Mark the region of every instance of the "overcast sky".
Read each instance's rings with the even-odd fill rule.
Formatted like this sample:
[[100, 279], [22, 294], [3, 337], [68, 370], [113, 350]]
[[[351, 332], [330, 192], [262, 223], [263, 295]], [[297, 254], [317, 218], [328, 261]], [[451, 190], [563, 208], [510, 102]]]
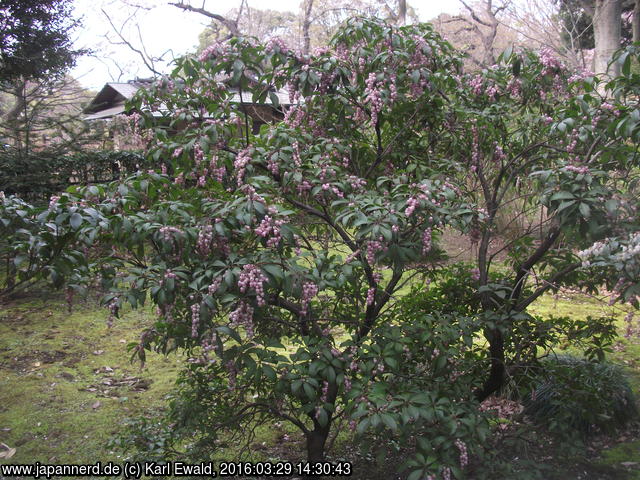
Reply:
[[[151, 75], [138, 56], [125, 46], [111, 43], [118, 40], [103, 11], [107, 12], [116, 27], [120, 29], [124, 23], [123, 36], [136, 48], [141, 49], [143, 44], [151, 55], [158, 56], [164, 53], [167, 60], [194, 50], [198, 42], [198, 35], [208, 23], [207, 18], [196, 13], [186, 12], [167, 4], [169, 0], [75, 0], [76, 15], [82, 17], [84, 25], [82, 30], [77, 32], [76, 46], [94, 49], [94, 55], [80, 58], [72, 74], [86, 87], [97, 90], [110, 81], [126, 81], [139, 76], [145, 77]], [[443, 12], [454, 13], [460, 9], [457, 0], [442, 1], [434, 0], [414, 0], [409, 3], [416, 9], [422, 22], [431, 19]], [[265, 8], [284, 11], [298, 11], [301, 0], [249, 0], [249, 5], [254, 8]], [[207, 1], [207, 9], [215, 13], [223, 14], [239, 4], [239, 0]], [[131, 8], [132, 4], [145, 6], [139, 9]], [[107, 33], [111, 40], [106, 39]], [[130, 18], [135, 10], [135, 16]]]

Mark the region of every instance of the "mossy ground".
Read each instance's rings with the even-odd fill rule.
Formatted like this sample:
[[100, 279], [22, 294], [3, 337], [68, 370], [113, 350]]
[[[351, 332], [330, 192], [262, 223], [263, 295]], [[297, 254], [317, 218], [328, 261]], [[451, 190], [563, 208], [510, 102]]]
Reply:
[[16, 449], [11, 463], [29, 463], [37, 461], [48, 463], [81, 463], [114, 458], [114, 454], [106, 450], [107, 439], [120, 428], [123, 418], [136, 415], [155, 407], [161, 408], [174, 383], [182, 358], [175, 356], [150, 355], [144, 370], [139, 363], [131, 363], [127, 345], [135, 340], [151, 317], [145, 311], [129, 312], [111, 328], [107, 327], [105, 310], [92, 303], [76, 305], [70, 314], [63, 300], [44, 291], [40, 296], [15, 301], [0, 308], [0, 441]]
[[[120, 453], [109, 449], [107, 440], [124, 430], [124, 419], [163, 409], [185, 357], [180, 355], [149, 354], [144, 368], [137, 362], [130, 362], [129, 343], [136, 341], [144, 327], [152, 321], [151, 311], [145, 309], [127, 313], [108, 328], [106, 310], [89, 301], [76, 305], [70, 314], [62, 296], [45, 291], [15, 300], [0, 307], [0, 442], [16, 449], [15, 455], [4, 463], [92, 463], [96, 461], [120, 461]], [[640, 479], [640, 442], [634, 433], [626, 433], [619, 437], [602, 441], [598, 448], [586, 456], [564, 459], [558, 456], [549, 458], [550, 478], [619, 478]], [[256, 460], [301, 460], [304, 456], [304, 446], [301, 438], [285, 424], [265, 426], [258, 430], [251, 446]], [[538, 314], [568, 315], [585, 317], [614, 312], [622, 325], [623, 311], [598, 300], [576, 295], [545, 296], [531, 308]], [[625, 366], [636, 394], [640, 393], [640, 344], [636, 341], [621, 340], [609, 359]], [[222, 444], [219, 455], [230, 461], [237, 452], [233, 445]], [[338, 457], [347, 452], [349, 445], [340, 437], [332, 453]]]

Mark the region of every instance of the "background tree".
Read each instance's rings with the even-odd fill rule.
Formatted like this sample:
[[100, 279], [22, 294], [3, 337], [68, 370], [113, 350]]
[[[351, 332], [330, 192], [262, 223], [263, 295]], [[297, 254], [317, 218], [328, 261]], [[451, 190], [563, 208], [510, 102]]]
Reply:
[[71, 15], [72, 0], [0, 0], [0, 82], [7, 82], [26, 79], [31, 80], [58, 75], [74, 65], [76, 57], [84, 52], [73, 48], [71, 35], [73, 31], [81, 23]]
[[461, 14], [453, 16], [446, 14], [442, 14], [432, 21], [438, 31], [457, 48], [468, 54], [467, 67], [473, 69], [494, 65], [498, 55], [509, 46], [517, 43], [518, 39], [514, 32], [504, 26], [502, 22], [509, 2], [496, 3], [491, 0], [485, 0], [472, 4], [463, 2], [464, 10]]

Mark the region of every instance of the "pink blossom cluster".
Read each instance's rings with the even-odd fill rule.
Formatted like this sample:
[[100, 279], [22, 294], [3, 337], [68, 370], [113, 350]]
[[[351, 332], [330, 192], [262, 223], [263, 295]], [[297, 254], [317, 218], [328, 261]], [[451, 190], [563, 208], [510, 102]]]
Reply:
[[270, 215], [265, 215], [261, 222], [259, 226], [254, 229], [255, 234], [263, 238], [268, 238], [267, 242], [267, 246], [272, 247], [276, 247], [280, 243], [281, 239], [280, 227], [286, 222], [280, 219], [275, 221]]
[[241, 293], [245, 293], [249, 288], [255, 292], [258, 305], [262, 306], [266, 305], [264, 288], [264, 284], [267, 280], [267, 278], [259, 267], [253, 264], [243, 265], [243, 269], [239, 275], [238, 286]]
[[191, 333], [193, 339], [198, 337], [198, 329], [200, 321], [200, 303], [196, 303], [191, 306], [192, 318], [192, 329]]
[[351, 379], [347, 376], [345, 374], [344, 379], [344, 391], [345, 393], [349, 393], [351, 391], [352, 387], [352, 383]]
[[376, 86], [376, 81], [377, 75], [374, 73], [370, 73], [366, 81], [366, 87], [364, 92], [366, 96], [364, 102], [370, 104], [371, 116], [371, 121], [373, 125], [377, 124], [379, 114], [382, 110], [383, 104], [382, 98], [380, 90]]
[[416, 197], [412, 196], [407, 201], [407, 206], [404, 212], [405, 216], [409, 217], [412, 215], [419, 204], [419, 200]]
[[412, 38], [415, 43], [415, 48], [410, 59], [407, 69], [409, 70], [413, 70], [424, 67], [429, 65], [429, 58], [427, 55], [431, 53], [431, 48], [428, 44], [424, 38], [418, 35], [414, 35]]
[[248, 147], [240, 151], [239, 151], [234, 162], [234, 167], [236, 171], [236, 177], [238, 185], [242, 185], [245, 173], [246, 166], [249, 164], [252, 159], [251, 154], [251, 147]]
[[460, 439], [456, 439], [454, 443], [458, 449], [460, 454], [459, 458], [460, 466], [463, 470], [468, 464], [468, 452], [466, 444], [461, 440]]
[[382, 360], [378, 359], [374, 359], [374, 363], [373, 361], [374, 366], [372, 371], [372, 375], [382, 374], [385, 370], [384, 365]]
[[305, 120], [306, 114], [304, 109], [296, 105], [294, 105], [286, 111], [283, 121], [285, 124], [291, 128], [297, 128], [301, 127], [304, 120]]
[[499, 164], [503, 162], [506, 158], [506, 155], [500, 145], [496, 142], [494, 142], [494, 154], [493, 158], [494, 162], [498, 163]]
[[224, 58], [228, 55], [229, 51], [228, 45], [221, 42], [214, 42], [214, 43], [205, 48], [201, 53], [198, 58], [199, 62], [203, 62], [210, 59], [220, 59]]
[[365, 189], [365, 188], [367, 184], [366, 180], [359, 177], [352, 175], [350, 175], [346, 177], [346, 181], [350, 184], [351, 188], [355, 191], [359, 191]]
[[482, 94], [484, 87], [484, 79], [481, 74], [476, 74], [469, 80], [468, 84], [471, 88], [474, 95], [478, 96]]
[[506, 90], [512, 97], [516, 98], [520, 97], [521, 94], [522, 84], [521, 80], [518, 78], [513, 78], [515, 79], [511, 79], [507, 85]]
[[214, 295], [217, 291], [220, 285], [222, 280], [222, 276], [219, 276], [215, 278], [214, 279], [210, 285], [209, 285], [207, 290], [209, 295]]
[[377, 240], [371, 240], [367, 242], [367, 248], [366, 257], [369, 264], [375, 264], [375, 257], [378, 251], [385, 251], [386, 249], [382, 241], [382, 236]]
[[323, 381], [322, 393], [321, 394], [320, 401], [321, 403], [325, 403], [327, 402], [327, 398], [328, 392], [329, 383], [325, 380], [326, 381]]
[[265, 205], [265, 201], [263, 197], [259, 194], [258, 194], [253, 186], [246, 184], [241, 189], [241, 190], [246, 196], [248, 201], [261, 203]]
[[303, 283], [302, 290], [301, 308], [300, 311], [301, 315], [303, 316], [307, 315], [308, 311], [308, 307], [312, 299], [318, 294], [319, 290], [318, 286], [313, 282], [308, 281]]
[[547, 47], [543, 47], [540, 52], [540, 60], [542, 64], [545, 68], [543, 70], [542, 75], [546, 75], [555, 72], [562, 67], [561, 63], [559, 61], [555, 56], [553, 50]]
[[366, 303], [368, 306], [373, 305], [375, 298], [375, 296], [376, 288], [373, 287], [368, 289], [367, 294]]
[[601, 105], [601, 109], [613, 113], [614, 116], [618, 117], [620, 114], [620, 109], [615, 106], [607, 102], [603, 102]]
[[205, 225], [200, 228], [199, 231], [196, 244], [196, 249], [199, 254], [204, 257], [208, 255], [211, 251], [211, 245], [213, 238], [213, 227], [210, 225]]
[[579, 166], [570, 164], [563, 168], [567, 171], [572, 172], [578, 174], [582, 174], [584, 175], [589, 173], [590, 171], [589, 167], [585, 165], [581, 166]]
[[579, 81], [581, 81], [587, 78], [595, 76], [594, 75], [594, 73], [588, 70], [582, 70], [579, 72], [577, 72], [571, 75], [568, 79], [568, 83], [573, 83]]
[[358, 249], [347, 256], [345, 260], [345, 264], [348, 264], [352, 262], [360, 253], [360, 249]]
[[159, 230], [161, 237], [162, 235], [163, 240], [168, 242], [173, 240], [174, 235], [175, 236], [183, 234], [182, 230], [176, 227], [170, 226], [164, 226], [159, 229]]
[[290, 50], [283, 39], [277, 36], [274, 36], [269, 39], [265, 47], [267, 52], [273, 52], [287, 54]]
[[209, 166], [209, 170], [213, 176], [215, 180], [221, 183], [226, 172], [224, 165], [219, 165], [219, 159], [217, 155], [213, 155], [210, 161]]
[[471, 270], [471, 278], [475, 281], [479, 281], [480, 277], [480, 270], [477, 268], [475, 268]]
[[429, 252], [431, 251], [432, 245], [432, 232], [431, 228], [426, 228], [423, 233], [422, 238], [422, 254], [425, 255]]
[[296, 167], [300, 167], [302, 163], [300, 155], [300, 149], [298, 141], [294, 142], [292, 146], [293, 150], [292, 159], [293, 157], [294, 164]]
[[50, 198], [49, 206], [49, 210], [53, 210], [57, 208], [58, 202], [60, 198], [61, 197], [54, 195], [53, 194]]
[[479, 134], [478, 130], [477, 125], [474, 124], [471, 129], [472, 133], [472, 150], [471, 165], [471, 169], [474, 173], [480, 165], [480, 155], [479, 138]]
[[168, 279], [174, 279], [174, 281], [177, 277], [178, 276], [169, 269], [167, 269], [163, 276], [162, 281], [161, 279], [161, 284], [165, 284], [163, 283]]
[[199, 142], [196, 142], [194, 146], [194, 158], [196, 166], [197, 167], [201, 164], [204, 159], [204, 152]]
[[246, 329], [247, 335], [250, 338], [254, 336], [254, 332], [253, 315], [254, 311], [253, 307], [244, 301], [240, 301], [237, 306], [236, 310], [235, 310], [229, 314], [230, 326], [234, 328], [237, 327], [242, 326]]

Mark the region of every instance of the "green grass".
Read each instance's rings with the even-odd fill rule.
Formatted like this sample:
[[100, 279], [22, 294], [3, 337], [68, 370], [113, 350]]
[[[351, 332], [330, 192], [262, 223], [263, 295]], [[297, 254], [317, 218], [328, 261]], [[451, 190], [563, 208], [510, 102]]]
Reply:
[[131, 312], [109, 329], [106, 324], [107, 311], [91, 305], [79, 305], [69, 314], [64, 303], [56, 297], [42, 297], [37, 299], [21, 300], [0, 309], [0, 430], [0, 441], [17, 450], [10, 462], [94, 462], [97, 458], [114, 457], [104, 450], [108, 438], [117, 431], [123, 417], [141, 414], [151, 407], [163, 407], [166, 394], [172, 389], [181, 358], [150, 355], [146, 368], [130, 363], [127, 344], [135, 340], [151, 317], [144, 312]]
[[[0, 308], [0, 441], [17, 450], [10, 463], [32, 463], [36, 461], [48, 463], [92, 463], [98, 460], [120, 462], [120, 453], [107, 449], [108, 440], [114, 435], [123, 432], [125, 418], [151, 414], [166, 407], [166, 397], [172, 390], [178, 372], [186, 360], [182, 355], [148, 354], [148, 363], [142, 370], [139, 363], [130, 363], [127, 344], [136, 340], [143, 329], [154, 320], [150, 310], [129, 311], [109, 329], [106, 323], [107, 311], [93, 303], [77, 305], [70, 315], [62, 298], [44, 292], [40, 297], [22, 298]], [[264, 425], [258, 429], [251, 444], [253, 460], [296, 460], [304, 458], [304, 442], [297, 431], [284, 422]], [[531, 307], [534, 313], [579, 316], [598, 316], [613, 311], [605, 303], [580, 296], [562, 296], [557, 299], [548, 294]], [[630, 439], [602, 452], [602, 458], [592, 458], [595, 464], [634, 474], [635, 465], [626, 465], [640, 458], [638, 440]], [[622, 340], [610, 360], [624, 365], [636, 394], [640, 391], [640, 344], [636, 341]], [[241, 452], [236, 444], [222, 442], [214, 456], [222, 460], [235, 460]], [[338, 438], [332, 455], [338, 457], [351, 449], [346, 435]], [[615, 306], [614, 311], [621, 327], [624, 312]], [[137, 382], [117, 384], [120, 380], [134, 377]], [[140, 381], [149, 388], [136, 388]]]

